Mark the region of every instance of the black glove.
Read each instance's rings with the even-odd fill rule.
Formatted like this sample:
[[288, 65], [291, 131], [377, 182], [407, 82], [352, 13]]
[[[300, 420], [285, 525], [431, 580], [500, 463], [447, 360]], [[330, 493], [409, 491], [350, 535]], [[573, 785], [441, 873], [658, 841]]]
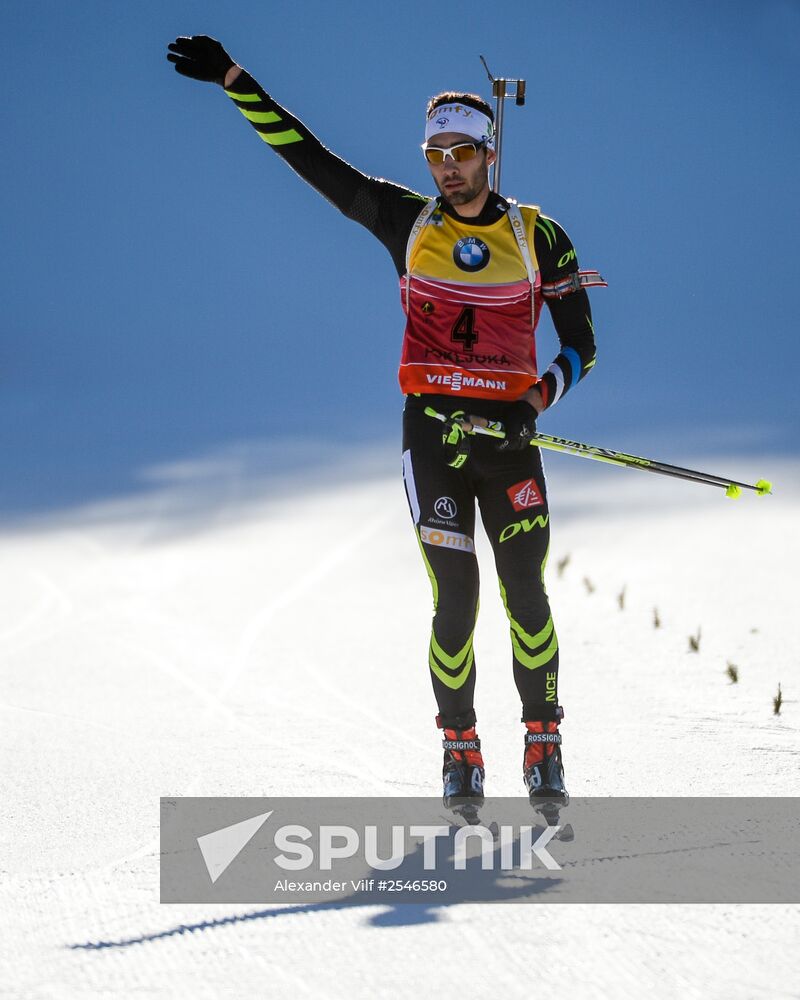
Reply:
[[461, 425], [461, 421], [465, 419], [465, 413], [462, 409], [451, 414], [444, 424], [442, 438], [445, 460], [448, 465], [455, 468], [461, 468], [468, 459], [470, 451], [470, 441]]
[[506, 437], [497, 444], [496, 449], [500, 451], [515, 451], [524, 449], [530, 442], [536, 430], [536, 419], [538, 414], [535, 408], [525, 400], [517, 400], [510, 406], [506, 412], [504, 423]]
[[228, 70], [235, 64], [219, 42], [209, 36], [199, 35], [189, 37], [181, 36], [168, 45], [169, 52], [166, 58], [175, 64], [176, 71], [188, 77], [203, 81], [213, 82], [222, 85]]

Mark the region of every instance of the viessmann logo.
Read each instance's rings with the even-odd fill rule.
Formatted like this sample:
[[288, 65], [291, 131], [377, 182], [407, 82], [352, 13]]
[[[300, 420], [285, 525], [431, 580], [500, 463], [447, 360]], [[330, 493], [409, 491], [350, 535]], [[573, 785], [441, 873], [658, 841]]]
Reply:
[[431, 385], [435, 384], [449, 386], [452, 392], [459, 392], [463, 389], [476, 388], [487, 388], [505, 391], [508, 383], [504, 380], [487, 378], [471, 375], [457, 370], [450, 374], [434, 374], [426, 373], [427, 382]]
[[[270, 830], [274, 855], [267, 851], [263, 861], [289, 873], [309, 870], [331, 872], [338, 862], [362, 856], [369, 867], [381, 871], [391, 871], [400, 867], [411, 852], [417, 850], [421, 840], [423, 867], [426, 871], [439, 871], [449, 862], [456, 871], [466, 869], [471, 844], [480, 843], [482, 870], [532, 870], [535, 859], [548, 870], [560, 870], [561, 866], [546, 848], [562, 827], [557, 825], [540, 828], [524, 824], [502, 825], [496, 833], [480, 824], [458, 828], [453, 838], [451, 825], [421, 824], [393, 824], [390, 829], [376, 825], [321, 824], [313, 828], [297, 823], [285, 823]], [[216, 883], [274, 814], [274, 809], [245, 820], [196, 837], [211, 883]], [[389, 839], [390, 846], [378, 843]]]

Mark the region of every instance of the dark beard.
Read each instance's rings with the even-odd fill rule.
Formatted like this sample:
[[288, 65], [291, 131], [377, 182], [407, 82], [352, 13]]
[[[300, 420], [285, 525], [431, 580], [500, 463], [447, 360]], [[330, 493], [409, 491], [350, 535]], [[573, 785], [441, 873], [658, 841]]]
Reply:
[[459, 191], [454, 192], [450, 194], [445, 194], [441, 187], [439, 187], [440, 195], [453, 206], [462, 205], [470, 202], [477, 198], [488, 183], [488, 167], [475, 178], [473, 186], [465, 186]]
[[474, 189], [464, 187], [459, 191], [454, 192], [448, 195], [443, 195], [451, 205], [465, 204], [475, 199], [479, 194], [482, 187], [478, 187]]

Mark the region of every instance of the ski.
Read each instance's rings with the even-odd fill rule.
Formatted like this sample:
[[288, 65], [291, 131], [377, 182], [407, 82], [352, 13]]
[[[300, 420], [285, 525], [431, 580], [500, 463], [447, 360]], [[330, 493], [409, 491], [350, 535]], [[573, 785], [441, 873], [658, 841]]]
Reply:
[[559, 826], [560, 828], [556, 834], [555, 839], [565, 842], [569, 842], [575, 839], [574, 829], [570, 823], [562, 824], [560, 814], [563, 805], [553, 801], [544, 801], [536, 805], [534, 800], [530, 800], [535, 812], [542, 816], [547, 826]]

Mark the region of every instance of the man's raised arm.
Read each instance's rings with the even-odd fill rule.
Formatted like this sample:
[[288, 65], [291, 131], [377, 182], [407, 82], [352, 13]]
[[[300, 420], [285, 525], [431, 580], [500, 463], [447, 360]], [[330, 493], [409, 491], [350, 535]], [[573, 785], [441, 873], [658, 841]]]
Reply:
[[[303, 123], [275, 101], [246, 70], [235, 63], [218, 40], [203, 35], [179, 38], [169, 45], [168, 59], [182, 75], [195, 79], [219, 84], [262, 139], [304, 179], [348, 217], [362, 224], [388, 246], [397, 223], [396, 215], [400, 200], [414, 194], [408, 189], [384, 180], [369, 177], [327, 149]], [[408, 214], [406, 209], [399, 214]]]

